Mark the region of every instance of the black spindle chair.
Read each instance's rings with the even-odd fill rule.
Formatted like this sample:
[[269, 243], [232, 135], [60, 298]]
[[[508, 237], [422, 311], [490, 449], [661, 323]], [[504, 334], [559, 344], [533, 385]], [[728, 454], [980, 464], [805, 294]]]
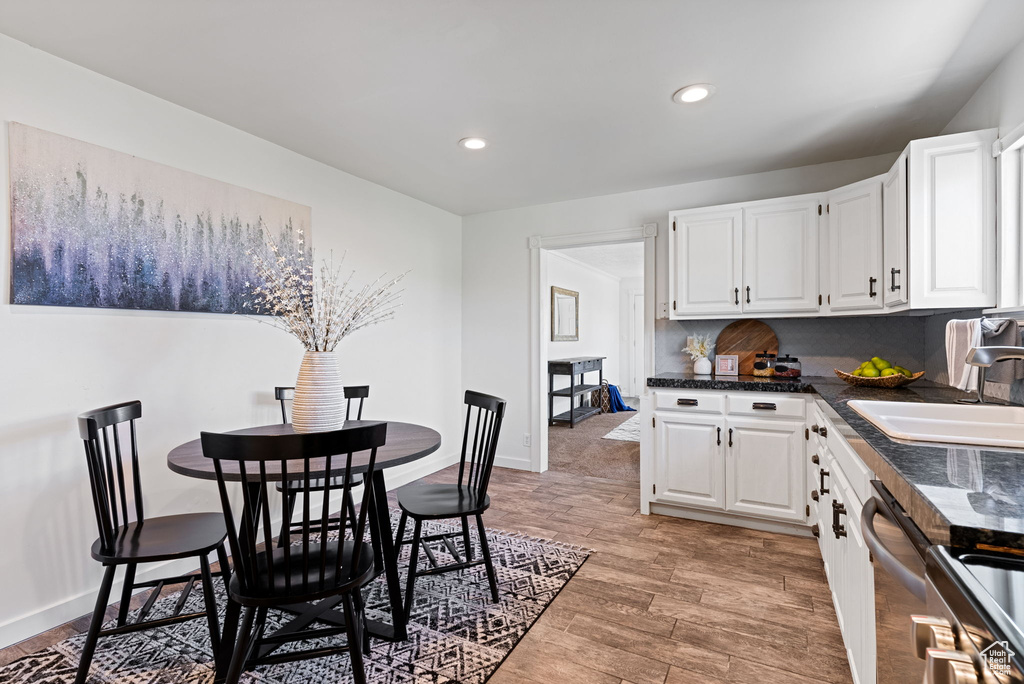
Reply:
[[[359, 513], [348, 540], [343, 531], [333, 539], [321, 534], [332, 514], [330, 488], [313, 489], [316, 479], [334, 471], [346, 498], [351, 495], [354, 454], [360, 452], [358, 465], [365, 465], [364, 477], [372, 478], [378, 448], [386, 443], [387, 423], [375, 423], [354, 428], [320, 433], [267, 436], [201, 433], [203, 455], [213, 459], [235, 568], [230, 585], [225, 634], [233, 633], [243, 606], [244, 612], [226, 677], [227, 684], [237, 684], [242, 671], [253, 666], [326, 656], [346, 651], [350, 654], [355, 683], [365, 683], [362, 654], [370, 649], [360, 589], [375, 576], [373, 547], [363, 542], [371, 487], [365, 487]], [[345, 617], [345, 626], [265, 633], [268, 609], [319, 600], [341, 595]], [[276, 547], [268, 496], [271, 480], [295, 479], [305, 500], [301, 510], [301, 532], [283, 546]], [[345, 633], [348, 639], [344, 645], [274, 653], [280, 646], [297, 640], [320, 639]], [[237, 517], [232, 505], [224, 469], [241, 474], [243, 511]], [[320, 492], [321, 513], [310, 511], [313, 493]]]
[[[354, 399], [359, 399], [356, 420], [361, 420], [364, 402], [369, 394], [369, 386], [347, 386], [342, 389], [347, 400], [345, 420], [350, 420], [350, 411]], [[292, 521], [299, 487], [297, 482], [277, 482], [277, 491], [282, 493], [285, 503], [284, 510], [285, 520]], [[294, 399], [294, 387], [275, 387], [275, 397], [280, 403], [283, 423], [289, 422], [285, 403]], [[322, 479], [315, 481], [310, 491], [320, 492], [325, 486], [330, 489], [341, 489], [341, 484], [337, 478], [332, 478], [325, 483]], [[356, 514], [353, 499], [347, 494], [344, 502], [345, 506], [344, 513], [348, 519], [348, 524], [354, 526]], [[343, 517], [329, 521], [328, 531], [343, 529], [345, 524]], [[288, 538], [283, 528], [279, 541], [279, 545], [284, 545]], [[298, 530], [298, 522], [287, 528], [288, 533]], [[360, 482], [357, 475], [356, 483]]]
[[[214, 655], [218, 653], [220, 637], [212, 577], [208, 554], [216, 550], [220, 566], [219, 575], [227, 582], [231, 574], [224, 547], [226, 530], [221, 513], [196, 513], [146, 518], [144, 512], [135, 421], [143, 415], [141, 402], [133, 401], [87, 412], [78, 417], [80, 435], [84, 442], [94, 509], [100, 536], [92, 546], [92, 555], [105, 569], [75, 680], [76, 684], [85, 682], [99, 637], [164, 626], [206, 616]], [[135, 582], [137, 565], [190, 557], [199, 558], [200, 573], [141, 582]], [[186, 583], [171, 615], [147, 621], [147, 617], [164, 587]], [[102, 628], [116, 569], [124, 565], [125, 573], [116, 626], [109, 629]], [[182, 610], [198, 578], [205, 596], [205, 611], [183, 614]], [[155, 587], [135, 619], [129, 625], [128, 616], [133, 590], [144, 587]]]
[[[490, 500], [487, 491], [506, 403], [504, 399], [468, 390], [465, 394], [467, 414], [458, 480], [458, 484], [408, 485], [397, 490], [398, 502], [402, 512], [397, 535], [397, 545], [412, 544], [405, 600], [405, 609], [407, 620], [412, 610], [415, 581], [417, 577], [459, 570], [481, 564], [485, 564], [493, 602], [499, 602], [497, 584], [481, 514], [490, 506]], [[422, 521], [427, 520], [456, 519], [461, 519], [462, 531], [422, 536]], [[483, 559], [474, 561], [468, 522], [469, 516], [475, 516]], [[429, 546], [429, 542], [441, 542], [454, 559], [454, 563], [439, 565], [436, 556]], [[432, 567], [417, 571], [418, 557], [421, 547]], [[415, 521], [412, 540], [403, 539], [408, 517]], [[465, 559], [460, 556], [452, 538], [462, 536]]]

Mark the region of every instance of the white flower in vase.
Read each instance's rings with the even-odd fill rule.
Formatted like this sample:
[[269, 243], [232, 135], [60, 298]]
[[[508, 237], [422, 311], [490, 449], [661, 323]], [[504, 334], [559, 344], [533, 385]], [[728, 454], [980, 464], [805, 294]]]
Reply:
[[694, 362], [694, 372], [699, 375], [710, 375], [712, 370], [712, 365], [708, 357], [712, 352], [714, 347], [709, 334], [690, 336], [686, 346], [682, 351], [688, 354]]

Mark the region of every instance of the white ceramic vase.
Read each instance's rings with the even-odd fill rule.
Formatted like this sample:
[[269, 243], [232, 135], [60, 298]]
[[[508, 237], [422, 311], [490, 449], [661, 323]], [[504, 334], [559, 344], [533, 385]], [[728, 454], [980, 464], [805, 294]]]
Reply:
[[694, 373], [698, 375], [710, 375], [712, 371], [712, 362], [706, 357], [701, 357], [694, 362]]
[[292, 426], [297, 433], [306, 433], [328, 431], [342, 428], [344, 421], [345, 400], [337, 358], [334, 352], [305, 351], [296, 382], [292, 410]]

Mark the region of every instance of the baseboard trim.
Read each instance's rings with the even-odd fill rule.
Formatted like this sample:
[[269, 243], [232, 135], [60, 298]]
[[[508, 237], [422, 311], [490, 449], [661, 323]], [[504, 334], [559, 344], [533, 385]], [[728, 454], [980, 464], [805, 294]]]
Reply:
[[736, 526], [762, 531], [778, 533], [804, 537], [812, 537], [811, 529], [807, 526], [802, 524], [754, 518], [729, 513], [661, 504], [651, 502], [650, 507], [650, 513], [667, 516]]
[[[19, 616], [0, 624], [0, 648], [4, 648], [37, 635], [72, 620], [91, 613], [94, 608], [99, 584], [98, 573], [95, 587], [72, 597], [51, 604], [37, 611]], [[394, 467], [393, 472], [385, 471], [386, 488], [390, 491], [459, 462], [459, 453], [432, 456], [405, 466]], [[137, 581], [144, 581], [160, 577], [186, 574], [197, 570], [192, 559], [182, 559], [151, 565], [138, 571]], [[111, 591], [111, 600], [118, 601], [124, 579], [116, 579]], [[362, 487], [353, 488], [353, 495], [359, 497]], [[273, 524], [279, 523], [279, 519], [274, 519]]]
[[528, 471], [532, 471], [532, 465], [529, 458], [516, 458], [500, 455], [496, 455], [494, 465], [499, 467], [522, 470]]

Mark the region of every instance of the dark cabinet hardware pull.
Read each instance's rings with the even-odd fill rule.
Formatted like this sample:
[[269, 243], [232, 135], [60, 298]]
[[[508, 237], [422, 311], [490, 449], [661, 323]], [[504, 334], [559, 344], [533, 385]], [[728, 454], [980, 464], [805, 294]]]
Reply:
[[825, 437], [827, 437], [828, 432], [826, 427], [822, 426], [818, 431], [820, 436], [824, 438]]
[[815, 433], [819, 433], [819, 426], [815, 424], [811, 426], [810, 430]]
[[746, 303], [751, 303], [750, 294], [751, 289], [750, 286], [746, 286]]
[[831, 491], [825, 487], [824, 482], [825, 477], [830, 475], [829, 471], [823, 469], [819, 469], [819, 494], [823, 495]]
[[719, 447], [722, 443], [721, 436], [721, 427], [717, 427], [717, 444]]
[[833, 523], [832, 528], [836, 539], [847, 536], [847, 532], [845, 526], [839, 523], [839, 515], [847, 515], [847, 511], [845, 505], [834, 500], [832, 501], [833, 513]]
[[681, 398], [677, 400], [677, 405], [682, 406], [698, 406], [698, 399], [693, 399]]
[[819, 500], [819, 494], [817, 490], [812, 490], [810, 494], [812, 499], [812, 500], [817, 501]]
[[733, 430], [731, 427], [728, 431], [728, 446], [731, 447], [733, 446], [733, 439], [732, 441]]
[[813, 464], [819, 464], [820, 460], [818, 455], [816, 454], [815, 454], [811, 456], [811, 460]]
[[875, 291], [875, 284], [877, 281], [877, 279], [873, 277], [869, 277], [869, 297], [874, 297], [878, 294]]
[[740, 304], [739, 299], [739, 288], [737, 287], [738, 288], [734, 288], [734, 298], [735, 298], [734, 302], [735, 306]]
[[891, 286], [890, 291], [894, 292], [900, 289], [900, 286], [896, 284], [896, 275], [901, 273], [901, 270], [894, 267], [891, 270]]
[[817, 538], [820, 537], [820, 530], [818, 525], [814, 524], [812, 527], [812, 535]]
[[776, 410], [776, 403], [768, 402], [753, 402], [752, 408], [756, 410]]

